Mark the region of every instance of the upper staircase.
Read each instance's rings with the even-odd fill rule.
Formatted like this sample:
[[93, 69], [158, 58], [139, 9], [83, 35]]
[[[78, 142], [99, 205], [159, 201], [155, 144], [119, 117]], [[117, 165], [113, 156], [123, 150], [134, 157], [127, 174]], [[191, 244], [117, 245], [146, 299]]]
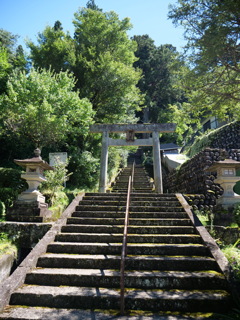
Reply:
[[[137, 167], [134, 174], [135, 180], [131, 197], [127, 252], [125, 271], [125, 303], [126, 311], [130, 314], [136, 314], [123, 319], [203, 319], [195, 313], [225, 312], [229, 308], [230, 302], [228, 283], [214, 258], [193, 224], [186, 211], [178, 200], [175, 194], [159, 194], [152, 192], [152, 186], [142, 167]], [[124, 217], [126, 206], [126, 189], [129, 172], [129, 168], [125, 168], [121, 173], [113, 187], [111, 193], [86, 193], [84, 197], [53, 242], [48, 245], [47, 252], [39, 257], [36, 268], [32, 270], [27, 274], [24, 285], [16, 290], [11, 296], [9, 307], [0, 315], [0, 319], [112, 319], [114, 315], [118, 315], [120, 307], [120, 267], [124, 222]], [[193, 316], [183, 316], [187, 313], [196, 314]]]

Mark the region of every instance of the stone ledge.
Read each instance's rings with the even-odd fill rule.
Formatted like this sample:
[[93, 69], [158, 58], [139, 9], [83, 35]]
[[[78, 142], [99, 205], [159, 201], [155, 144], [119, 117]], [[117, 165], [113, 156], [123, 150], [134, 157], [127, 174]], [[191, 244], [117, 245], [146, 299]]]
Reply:
[[66, 223], [67, 219], [74, 211], [77, 205], [82, 199], [85, 193], [82, 193], [76, 197], [63, 213], [61, 217], [53, 224], [51, 228], [37, 244], [29, 254], [15, 271], [13, 274], [0, 285], [0, 313], [8, 303], [11, 295], [17, 288], [23, 284], [27, 273], [33, 268], [36, 267], [37, 261], [41, 254], [46, 253], [47, 247], [55, 238], [56, 234], [60, 231], [62, 226]]

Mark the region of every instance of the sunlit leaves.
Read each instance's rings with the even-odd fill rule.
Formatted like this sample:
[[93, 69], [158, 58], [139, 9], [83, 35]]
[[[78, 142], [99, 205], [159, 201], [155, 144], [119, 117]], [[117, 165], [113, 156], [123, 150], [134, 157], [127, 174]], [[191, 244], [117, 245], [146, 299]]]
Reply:
[[66, 140], [68, 134], [86, 134], [93, 115], [91, 105], [87, 99], [80, 99], [78, 93], [73, 91], [75, 85], [75, 81], [72, 75], [66, 72], [60, 72], [58, 75], [50, 71], [31, 69], [31, 72], [27, 75], [23, 72], [14, 72], [8, 82], [7, 89], [7, 93], [3, 98], [1, 105], [1, 117], [6, 127], [28, 138], [38, 146], [44, 146]]

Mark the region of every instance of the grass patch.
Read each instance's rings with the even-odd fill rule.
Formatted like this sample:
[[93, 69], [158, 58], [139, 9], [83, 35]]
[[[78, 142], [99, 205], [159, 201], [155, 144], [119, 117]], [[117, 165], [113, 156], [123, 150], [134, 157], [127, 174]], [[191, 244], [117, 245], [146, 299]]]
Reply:
[[4, 255], [5, 254], [15, 254], [13, 255], [17, 256], [17, 249], [16, 245], [13, 244], [11, 240], [9, 240], [7, 234], [3, 233], [0, 233], [0, 257]]

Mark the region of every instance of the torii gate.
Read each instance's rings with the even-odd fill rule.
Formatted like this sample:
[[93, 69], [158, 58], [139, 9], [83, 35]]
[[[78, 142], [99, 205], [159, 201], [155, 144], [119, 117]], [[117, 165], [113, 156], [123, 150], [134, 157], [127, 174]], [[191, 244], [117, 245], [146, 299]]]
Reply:
[[[100, 173], [99, 192], [106, 192], [107, 178], [108, 156], [108, 146], [153, 146], [154, 176], [154, 180], [155, 184], [156, 192], [163, 193], [162, 180], [160, 149], [159, 132], [172, 132], [175, 130], [176, 124], [170, 123], [164, 124], [96, 124], [90, 126], [90, 133], [102, 133], [102, 141], [101, 164]], [[126, 132], [126, 140], [120, 139], [115, 139], [109, 138], [109, 133], [121, 133]], [[152, 133], [152, 137], [145, 139], [135, 139], [135, 133]]]

